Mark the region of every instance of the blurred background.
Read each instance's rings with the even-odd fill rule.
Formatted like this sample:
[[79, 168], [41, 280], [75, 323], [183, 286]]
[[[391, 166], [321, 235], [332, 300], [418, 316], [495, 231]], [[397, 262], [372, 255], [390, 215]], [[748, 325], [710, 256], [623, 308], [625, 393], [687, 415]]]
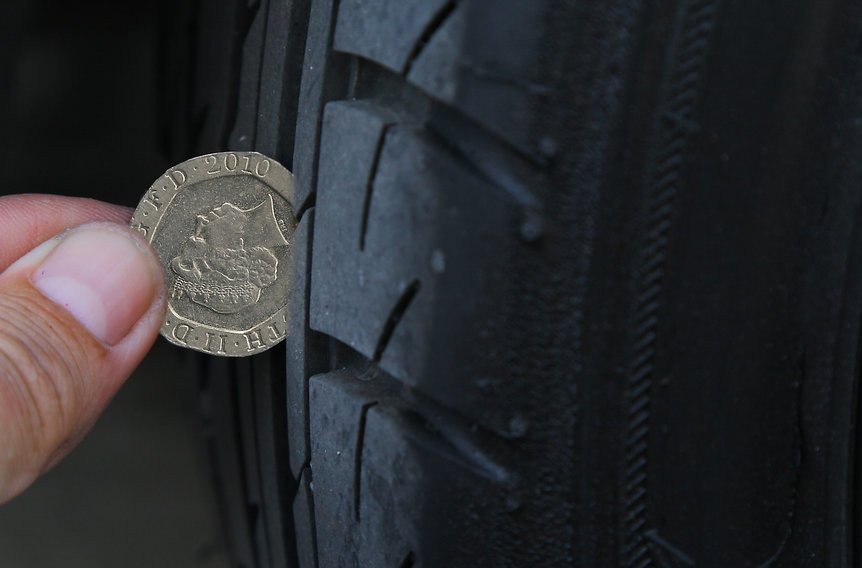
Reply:
[[[144, 191], [169, 165], [163, 151], [166, 134], [158, 103], [173, 95], [159, 75], [162, 41], [158, 3], [101, 1], [26, 0], [5, 5], [0, 25], [0, 194], [38, 192], [97, 198], [134, 207]], [[77, 450], [22, 495], [0, 508], [0, 566], [5, 568], [80, 567], [228, 567], [221, 535], [221, 527], [194, 411], [195, 358], [161, 340]]]

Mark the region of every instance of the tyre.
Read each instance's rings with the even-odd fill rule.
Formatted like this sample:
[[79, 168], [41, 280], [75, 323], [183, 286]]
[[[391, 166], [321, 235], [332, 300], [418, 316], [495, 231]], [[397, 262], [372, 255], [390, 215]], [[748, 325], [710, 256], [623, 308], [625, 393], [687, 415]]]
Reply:
[[861, 6], [847, 0], [609, 0], [601, 2], [486, 0], [214, 0], [169, 5], [165, 83], [165, 136], [178, 157], [226, 149], [256, 150], [275, 157], [294, 172], [298, 202], [293, 291], [284, 346], [248, 360], [201, 359], [201, 410], [234, 558], [238, 566], [341, 567], [577, 566], [594, 567], [849, 567], [859, 560], [856, 423], [862, 264], [859, 227], [862, 192]]

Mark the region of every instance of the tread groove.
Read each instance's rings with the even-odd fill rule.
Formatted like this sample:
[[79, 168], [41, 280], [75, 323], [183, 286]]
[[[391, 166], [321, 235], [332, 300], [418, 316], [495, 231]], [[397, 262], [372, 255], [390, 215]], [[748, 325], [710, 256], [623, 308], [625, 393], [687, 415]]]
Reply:
[[404, 66], [403, 75], [409, 74], [414, 64], [435, 33], [440, 29], [445, 22], [452, 14], [457, 6], [457, 3], [453, 0], [449, 0], [429, 22], [416, 42], [413, 46]]
[[361, 408], [357, 433], [357, 438], [354, 457], [354, 474], [353, 499], [354, 517], [357, 522], [360, 520], [361, 479], [362, 469], [362, 457], [364, 444], [365, 430], [368, 410], [377, 404], [377, 400], [364, 404]]
[[415, 565], [415, 555], [413, 551], [409, 551], [405, 557], [399, 565], [399, 568], [413, 568]]
[[[319, 145], [323, 126], [322, 113], [326, 100], [326, 82], [332, 78], [332, 65], [324, 60], [325, 68], [324, 76], [320, 79], [323, 83], [318, 94], [320, 98], [320, 108], [314, 128], [315, 149], [311, 156], [309, 192], [296, 214], [298, 223], [307, 211], [312, 211], [316, 205], [317, 195], [317, 185], [319, 174], [320, 150]], [[307, 517], [312, 541], [310, 547], [315, 568], [319, 565], [320, 551], [319, 552], [315, 506], [315, 501], [312, 497]], [[331, 54], [336, 22], [341, 0], [331, 0], [325, 23], [327, 29], [325, 53]], [[309, 232], [308, 243], [307, 270], [306, 307], [310, 306], [312, 264], [314, 240], [314, 231], [313, 226]], [[307, 447], [310, 448], [310, 409], [309, 392], [306, 388], [304, 404], [305, 409], [305, 429], [307, 440]], [[306, 81], [304, 67], [307, 63], [307, 59], [303, 58], [301, 79], [297, 104], [303, 103], [302, 90]], [[310, 309], [306, 309], [304, 324], [307, 332], [311, 332], [310, 323]], [[314, 12], [313, 7], [308, 19], [308, 30], [313, 24]], [[311, 35], [306, 35], [306, 52], [308, 52]], [[313, 475], [310, 463], [307, 468], [309, 476]], [[304, 379], [307, 385], [310, 377], [307, 373]], [[298, 123], [296, 129], [300, 129]]]
[[359, 251], [364, 250], [374, 183], [376, 178], [380, 160], [388, 132], [392, 125], [388, 123], [382, 127], [379, 135], [370, 167], [363, 204], [359, 240]]
[[406, 287], [401, 296], [394, 305], [384, 325], [375, 348], [373, 358], [374, 362], [379, 362], [399, 322], [409, 307], [411, 303], [419, 291], [421, 286], [419, 279], [412, 281], [410, 285]]
[[623, 434], [623, 456], [622, 499], [620, 565], [630, 568], [643, 568], [664, 564], [660, 554], [654, 556], [649, 543], [674, 551], [674, 558], [690, 560], [685, 554], [663, 541], [659, 542], [648, 521], [648, 483], [649, 479], [648, 448], [659, 318], [668, 242], [667, 236], [671, 228], [676, 196], [680, 189], [680, 175], [688, 145], [688, 135], [697, 128], [689, 122], [703, 76], [702, 70], [706, 62], [716, 5], [720, 0], [683, 1], [677, 5], [677, 34], [668, 48], [672, 63], [668, 69], [661, 104], [664, 110], [653, 134], [659, 149], [653, 160], [646, 182], [645, 208], [647, 213], [643, 244], [636, 262], [636, 298], [632, 320], [636, 325], [628, 364], [626, 393], [623, 404], [626, 416]]
[[426, 116], [430, 113], [434, 115], [434, 120], [426, 124], [428, 131], [445, 140], [446, 145], [451, 146], [461, 153], [458, 143], [459, 135], [453, 136], [453, 132], [440, 130], [443, 123], [458, 130], [458, 135], [464, 128], [474, 142], [470, 145], [475, 148], [480, 146], [492, 148], [495, 152], [522, 163], [532, 170], [542, 170], [548, 166], [548, 159], [525, 151], [471, 116], [457, 106], [435, 98], [422, 89], [405, 80], [403, 76], [372, 59], [359, 55], [353, 55], [354, 59], [362, 65], [354, 96], [358, 99], [375, 99], [382, 83], [393, 93], [398, 93], [398, 98], [407, 108], [401, 109], [414, 116]]
[[[233, 40], [235, 45], [230, 63], [234, 71], [232, 75], [242, 77], [242, 68], [245, 61], [244, 52], [245, 47], [261, 5], [260, 0], [253, 0], [245, 4], [239, 2], [236, 8], [238, 25]], [[231, 147], [231, 135], [240, 121], [240, 83], [232, 84], [228, 96], [230, 101], [227, 107], [227, 114], [219, 140], [222, 147], [227, 148]], [[257, 93], [255, 93], [255, 104], [257, 104]]]

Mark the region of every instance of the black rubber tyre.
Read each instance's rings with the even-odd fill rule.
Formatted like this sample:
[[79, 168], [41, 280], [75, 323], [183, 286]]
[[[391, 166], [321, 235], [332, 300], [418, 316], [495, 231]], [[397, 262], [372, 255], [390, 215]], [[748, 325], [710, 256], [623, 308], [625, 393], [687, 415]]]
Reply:
[[859, 560], [855, 438], [862, 296], [862, 140], [862, 5], [848, 0], [601, 0], [216, 0], [171, 5], [169, 94], [182, 103], [165, 114], [177, 156], [227, 149], [254, 149], [274, 156], [295, 173], [299, 201], [294, 294], [285, 346], [251, 360], [202, 360], [202, 407], [235, 558], [239, 566], [445, 568], [467, 566], [704, 567], [849, 567]]

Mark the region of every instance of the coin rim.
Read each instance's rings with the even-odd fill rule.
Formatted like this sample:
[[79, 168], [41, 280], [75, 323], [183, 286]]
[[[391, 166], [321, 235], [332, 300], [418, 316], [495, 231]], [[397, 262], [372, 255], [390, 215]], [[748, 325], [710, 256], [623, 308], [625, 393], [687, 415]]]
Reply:
[[[204, 181], [229, 176], [249, 176], [263, 183], [289, 204], [294, 215], [294, 227], [296, 209], [293, 174], [276, 160], [258, 152], [233, 151], [204, 154], [184, 161], [170, 168], [155, 180], [138, 203], [129, 226], [140, 233], [148, 243], [152, 244], [164, 215], [177, 194], [191, 186]], [[239, 357], [257, 354], [267, 350], [283, 341], [287, 335], [286, 320], [287, 297], [280, 309], [262, 323], [242, 332], [235, 332], [196, 322], [176, 313], [169, 302], [163, 324], [160, 329], [160, 334], [173, 344], [214, 355], [232, 357]], [[174, 337], [176, 328], [183, 324], [208, 334], [203, 346], [193, 345]], [[272, 166], [264, 177], [240, 169], [239, 161], [244, 157], [268, 160]], [[237, 169], [230, 171], [223, 167], [220, 172], [208, 173], [213, 164], [207, 164], [206, 159], [214, 155], [218, 164], [220, 158], [231, 154], [236, 155], [238, 159]], [[210, 335], [227, 337], [222, 345], [223, 351], [208, 350]], [[269, 343], [263, 341], [266, 331], [278, 330], [278, 324], [282, 325], [281, 336]], [[252, 340], [248, 336], [256, 330], [262, 342], [262, 347], [251, 347]], [[232, 352], [227, 350], [228, 345], [235, 347], [244, 346], [242, 351]], [[177, 183], [180, 171], [185, 179]]]

